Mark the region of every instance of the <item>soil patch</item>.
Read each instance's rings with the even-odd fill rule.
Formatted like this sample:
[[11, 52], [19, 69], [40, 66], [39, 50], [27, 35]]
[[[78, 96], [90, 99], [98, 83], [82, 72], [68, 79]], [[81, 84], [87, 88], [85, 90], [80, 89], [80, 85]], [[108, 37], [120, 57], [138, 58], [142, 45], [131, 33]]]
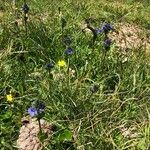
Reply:
[[146, 50], [146, 52], [150, 52], [150, 39], [149, 35], [148, 35], [146, 30], [142, 29], [136, 25], [125, 23], [121, 23], [116, 25], [117, 32], [110, 33], [111, 40], [112, 39], [113, 39], [116, 45], [122, 49], [125, 50], [130, 49], [134, 49], [145, 48]]

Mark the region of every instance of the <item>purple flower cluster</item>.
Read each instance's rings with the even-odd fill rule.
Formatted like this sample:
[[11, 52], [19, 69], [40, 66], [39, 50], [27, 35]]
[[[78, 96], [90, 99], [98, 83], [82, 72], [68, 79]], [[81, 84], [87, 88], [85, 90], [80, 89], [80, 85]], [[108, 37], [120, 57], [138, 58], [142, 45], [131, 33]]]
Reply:
[[103, 24], [103, 25], [101, 29], [97, 28], [96, 27], [95, 31], [97, 35], [103, 32], [106, 34], [110, 33], [108, 32], [115, 29], [114, 28], [110, 23], [107, 23]]
[[102, 29], [106, 35], [107, 33], [108, 35], [109, 31], [114, 30], [114, 28], [111, 24], [107, 23], [106, 23], [102, 26]]
[[112, 43], [111, 39], [108, 37], [108, 33], [112, 30], [114, 30], [114, 27], [109, 23], [105, 23], [103, 24], [101, 29], [96, 28], [95, 31], [97, 35], [103, 32], [105, 33], [105, 39], [103, 45], [105, 49], [105, 50], [109, 50]]

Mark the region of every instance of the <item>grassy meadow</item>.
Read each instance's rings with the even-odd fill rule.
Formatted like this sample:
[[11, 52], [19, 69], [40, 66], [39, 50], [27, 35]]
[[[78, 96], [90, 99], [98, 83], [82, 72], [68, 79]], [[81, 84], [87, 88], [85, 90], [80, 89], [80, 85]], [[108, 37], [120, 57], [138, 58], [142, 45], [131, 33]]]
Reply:
[[[38, 137], [43, 144], [42, 148], [45, 150], [150, 150], [150, 40], [150, 0], [144, 0], [54, 0], [34, 0], [30, 1], [16, 0], [1, 0], [0, 3], [0, 150], [13, 150], [18, 149], [17, 142], [20, 133], [20, 129], [24, 124], [22, 118], [31, 116], [39, 121], [43, 119], [49, 123], [51, 127], [50, 135], [43, 133], [42, 128], [38, 135]], [[131, 25], [134, 36], [130, 44], [129, 48], [127, 44], [125, 32], [129, 30]], [[39, 99], [46, 106], [41, 109], [41, 105], [35, 105]], [[32, 106], [38, 110], [33, 112], [35, 116], [28, 111]], [[32, 148], [27, 149], [23, 150], [40, 150]], [[131, 35], [127, 35], [130, 41]], [[123, 28], [124, 33], [119, 31]], [[125, 45], [121, 45], [124, 40]], [[119, 33], [123, 33], [121, 37]]]

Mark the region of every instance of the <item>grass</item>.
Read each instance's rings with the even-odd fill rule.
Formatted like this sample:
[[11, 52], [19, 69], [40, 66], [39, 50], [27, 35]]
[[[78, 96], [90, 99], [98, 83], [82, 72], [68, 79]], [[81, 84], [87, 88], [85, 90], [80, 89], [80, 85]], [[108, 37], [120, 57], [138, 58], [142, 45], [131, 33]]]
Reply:
[[[92, 39], [92, 33], [88, 33], [84, 34], [81, 27], [85, 19], [92, 18], [92, 27], [100, 27], [99, 22], [111, 22], [114, 26], [121, 22], [126, 23], [135, 24], [143, 28], [143, 34], [149, 34], [150, 25], [149, 18], [150, 9], [149, 1], [139, 1], [133, 0], [119, 1], [105, 0], [73, 1], [69, 0], [63, 1], [26, 1], [30, 8], [29, 15], [29, 20], [26, 26], [21, 22], [24, 16], [20, 9], [23, 3], [20, 0], [15, 4], [18, 9], [14, 10], [10, 1], [1, 1], [0, 16], [0, 41], [1, 45], [0, 50], [0, 119], [1, 123], [0, 138], [0, 146], [1, 150], [15, 149], [20, 127], [22, 127], [21, 118], [27, 115], [27, 110], [35, 100], [39, 99], [45, 102], [46, 106], [44, 119], [50, 122], [55, 128], [53, 135], [44, 149], [54, 149], [58, 150], [69, 149], [87, 150], [96, 149], [108, 150], [112, 149], [123, 150], [127, 149], [136, 150], [148, 150], [150, 146], [150, 69], [149, 58], [144, 47], [134, 48], [134, 47], [125, 53], [113, 44], [109, 51], [105, 52], [103, 45], [104, 34], [99, 35], [94, 46], [90, 46]], [[66, 46], [63, 41], [65, 35], [71, 37], [72, 42], [70, 46], [74, 49], [74, 54], [70, 56], [65, 55]], [[58, 10], [59, 6], [63, 16], [67, 22], [62, 32], [60, 15]], [[14, 102], [10, 103], [6, 101], [6, 96], [11, 89], [14, 98]], [[62, 59], [66, 61], [67, 67], [58, 68], [57, 62]], [[45, 69], [45, 65], [49, 63], [53, 63], [55, 67], [50, 70]], [[99, 85], [98, 91], [92, 93], [91, 88], [95, 85]], [[68, 67], [75, 71], [73, 77], [68, 71]], [[18, 26], [14, 21], [18, 20]], [[136, 132], [137, 136], [133, 136]]]

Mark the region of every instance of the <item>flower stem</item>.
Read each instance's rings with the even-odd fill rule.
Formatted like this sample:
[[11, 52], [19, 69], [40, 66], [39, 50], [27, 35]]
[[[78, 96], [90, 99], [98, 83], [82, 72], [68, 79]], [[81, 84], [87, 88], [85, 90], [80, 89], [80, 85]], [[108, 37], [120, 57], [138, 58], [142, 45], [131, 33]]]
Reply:
[[40, 119], [38, 119], [39, 128], [39, 132], [42, 133], [42, 129]]

